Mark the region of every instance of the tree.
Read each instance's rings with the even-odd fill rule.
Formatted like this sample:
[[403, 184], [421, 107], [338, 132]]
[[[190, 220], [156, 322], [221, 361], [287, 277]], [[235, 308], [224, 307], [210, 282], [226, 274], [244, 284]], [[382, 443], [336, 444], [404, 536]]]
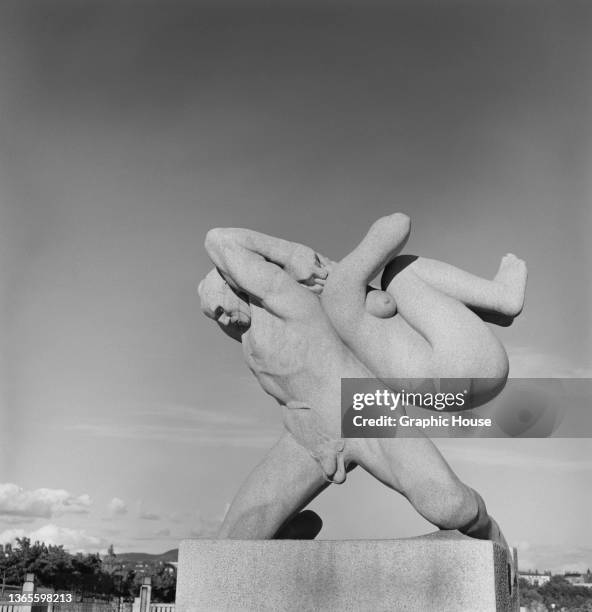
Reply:
[[542, 596], [544, 602], [547, 607], [551, 607], [551, 604], [555, 604], [559, 608], [564, 607], [570, 610], [576, 610], [585, 609], [585, 607], [592, 603], [592, 591], [586, 587], [577, 586], [573, 585], [562, 576], [552, 576], [550, 580], [544, 585], [540, 587], [539, 592]]
[[73, 555], [68, 552], [61, 546], [48, 545], [40, 542], [31, 543], [30, 538], [17, 538], [15, 547], [2, 560], [2, 569], [6, 574], [6, 582], [14, 584], [22, 584], [27, 573], [35, 573], [37, 583], [41, 586], [53, 588], [57, 590], [86, 591], [101, 592], [106, 594], [112, 591], [112, 579], [102, 568], [101, 558], [97, 555], [80, 553]]
[[520, 577], [519, 582], [519, 587], [520, 605], [530, 609], [536, 609], [536, 606], [540, 604], [542, 607], [543, 598], [535, 587], [531, 586], [528, 581]]
[[111, 544], [108, 549], [107, 554], [103, 560], [103, 567], [104, 571], [110, 574], [113, 574], [120, 569], [120, 565], [118, 562], [116, 554], [115, 555], [113, 544]]
[[20, 585], [24, 582], [26, 573], [35, 573], [37, 585], [65, 591], [108, 596], [112, 595], [134, 597], [138, 595], [144, 576], [152, 576], [154, 601], [169, 602], [174, 601], [176, 576], [172, 568], [162, 563], [150, 563], [148, 569], [137, 573], [118, 561], [112, 544], [104, 560], [97, 554], [70, 553], [61, 546], [50, 545], [40, 542], [33, 543], [27, 538], [18, 538], [14, 548], [4, 547], [4, 555], [0, 555], [0, 571], [5, 574], [7, 583]]

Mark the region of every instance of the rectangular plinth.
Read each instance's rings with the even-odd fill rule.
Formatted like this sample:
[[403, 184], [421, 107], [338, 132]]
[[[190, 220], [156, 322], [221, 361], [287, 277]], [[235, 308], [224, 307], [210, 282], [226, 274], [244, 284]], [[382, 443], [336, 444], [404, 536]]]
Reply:
[[442, 532], [404, 540], [305, 541], [293, 540], [259, 541], [217, 540], [185, 540], [180, 545], [177, 583], [176, 612], [260, 611], [361, 611], [474, 612], [518, 610], [517, 588], [511, 589], [507, 553], [501, 546], [485, 541], [474, 540], [453, 532]]

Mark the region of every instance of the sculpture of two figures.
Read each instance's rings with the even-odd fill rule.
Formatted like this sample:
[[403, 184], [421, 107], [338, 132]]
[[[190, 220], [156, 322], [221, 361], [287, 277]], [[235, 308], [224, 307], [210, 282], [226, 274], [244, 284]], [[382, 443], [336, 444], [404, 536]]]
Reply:
[[[215, 267], [198, 286], [202, 310], [229, 336], [241, 343], [244, 360], [264, 391], [278, 400], [286, 431], [244, 483], [228, 511], [218, 537], [235, 539], [314, 538], [322, 522], [312, 511], [300, 511], [331, 483], [344, 483], [348, 471], [358, 466], [408, 499], [418, 513], [440, 529], [457, 530], [470, 537], [495, 541], [508, 547], [497, 524], [488, 513], [482, 497], [456, 476], [433, 443], [418, 431], [417, 435], [386, 438], [341, 438], [341, 378], [400, 379], [462, 379], [468, 381], [473, 406], [489, 401], [504, 387], [509, 370], [505, 349], [484, 321], [501, 317], [506, 323], [522, 312], [527, 274], [525, 263], [513, 255], [505, 255], [493, 280], [487, 280], [436, 260], [401, 254], [410, 232], [410, 219], [399, 212], [376, 220], [358, 246], [338, 264], [308, 247], [245, 229], [221, 228], [208, 231], [205, 247]], [[368, 285], [381, 272], [381, 290]]]

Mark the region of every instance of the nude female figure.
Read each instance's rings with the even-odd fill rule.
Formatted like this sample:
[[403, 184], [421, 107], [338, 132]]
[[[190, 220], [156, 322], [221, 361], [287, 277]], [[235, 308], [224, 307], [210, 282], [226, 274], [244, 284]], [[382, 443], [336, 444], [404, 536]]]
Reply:
[[[470, 386], [473, 407], [488, 401], [501, 391], [508, 376], [508, 361], [505, 349], [490, 329], [472, 309], [511, 320], [521, 312], [524, 302], [527, 274], [525, 263], [510, 253], [503, 257], [494, 280], [487, 280], [439, 261], [408, 255], [398, 255], [409, 238], [410, 220], [406, 215], [397, 213], [376, 221], [360, 244], [337, 265], [321, 255], [321, 260], [330, 272], [325, 281], [319, 281], [323, 289], [321, 299], [324, 308], [341, 338], [370, 370], [380, 379], [440, 378], [459, 379], [459, 388]], [[368, 284], [382, 269], [381, 291], [368, 290]]]

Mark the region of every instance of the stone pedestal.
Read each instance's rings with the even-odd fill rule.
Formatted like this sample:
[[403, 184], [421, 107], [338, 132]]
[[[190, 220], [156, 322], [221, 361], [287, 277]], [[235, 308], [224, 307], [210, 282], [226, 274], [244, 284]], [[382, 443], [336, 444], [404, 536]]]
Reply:
[[456, 532], [440, 532], [425, 536], [401, 540], [306, 541], [294, 540], [254, 541], [222, 540], [185, 540], [180, 545], [177, 583], [176, 612], [261, 611], [356, 611], [472, 612], [515, 611], [519, 610], [517, 589], [510, 584], [508, 555], [500, 545], [465, 537]]

